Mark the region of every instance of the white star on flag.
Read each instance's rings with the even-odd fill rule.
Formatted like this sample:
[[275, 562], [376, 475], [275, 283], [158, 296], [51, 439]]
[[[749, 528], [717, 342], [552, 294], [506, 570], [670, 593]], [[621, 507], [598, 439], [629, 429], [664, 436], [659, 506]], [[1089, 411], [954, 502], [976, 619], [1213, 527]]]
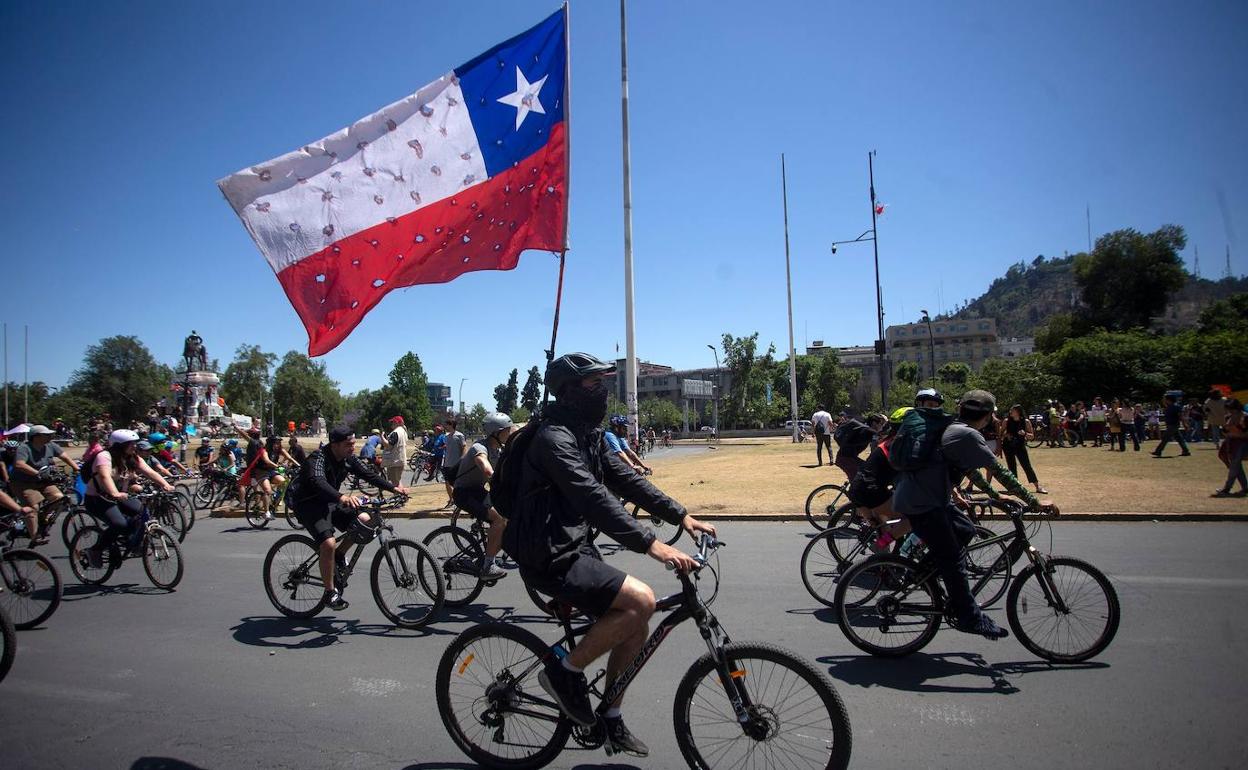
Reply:
[[544, 76], [534, 83], [529, 83], [517, 65], [516, 70], [517, 86], [515, 92], [498, 98], [498, 102], [515, 107], [517, 111], [515, 127], [517, 131], [530, 111], [545, 115], [545, 111], [538, 97], [540, 91], [548, 76]]

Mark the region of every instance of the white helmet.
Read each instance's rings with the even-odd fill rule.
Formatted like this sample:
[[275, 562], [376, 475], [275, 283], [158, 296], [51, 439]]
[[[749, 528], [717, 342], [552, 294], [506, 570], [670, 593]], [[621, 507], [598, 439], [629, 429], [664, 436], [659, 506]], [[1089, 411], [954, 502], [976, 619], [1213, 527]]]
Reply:
[[119, 429], [114, 431], [109, 435], [108, 442], [109, 447], [116, 445], [139, 441], [140, 438], [137, 432], [127, 429]]
[[483, 429], [486, 436], [491, 436], [499, 431], [512, 426], [513, 422], [507, 414], [499, 412], [495, 412], [486, 416], [483, 422]]

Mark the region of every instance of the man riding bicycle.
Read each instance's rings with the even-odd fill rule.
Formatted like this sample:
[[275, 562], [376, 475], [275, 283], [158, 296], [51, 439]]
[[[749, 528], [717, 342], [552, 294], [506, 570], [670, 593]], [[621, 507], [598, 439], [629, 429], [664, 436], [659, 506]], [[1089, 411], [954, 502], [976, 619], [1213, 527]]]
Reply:
[[613, 415], [609, 421], [608, 427], [604, 432], [603, 437], [608, 450], [618, 455], [623, 462], [635, 471], [644, 475], [652, 472], [650, 468], [644, 464], [640, 458], [629, 446], [627, 435], [629, 423], [627, 417], [623, 415]]
[[52, 479], [53, 461], [60, 461], [73, 473], [78, 473], [78, 466], [65, 454], [60, 446], [52, 441], [53, 431], [44, 425], [34, 425], [28, 429], [29, 439], [16, 447], [11, 477], [11, 483], [15, 496], [38, 512], [36, 525], [28, 531], [31, 547], [47, 543], [47, 536], [40, 536], [40, 529], [45, 526], [47, 515], [41, 507], [41, 503], [58, 501], [64, 496]]
[[367, 465], [354, 454], [354, 433], [349, 427], [340, 425], [330, 429], [326, 446], [310, 453], [289, 487], [287, 498], [298, 519], [318, 546], [320, 573], [325, 587], [326, 603], [333, 610], [340, 611], [349, 607], [335, 579], [335, 565], [345, 561], [345, 546], [340, 554], [334, 530], [346, 532], [358, 523], [365, 526], [371, 519], [367, 513], [356, 513], [362, 502], [358, 499], [338, 491], [349, 472], [381, 489], [407, 495], [407, 488], [394, 485], [374, 471], [371, 463]]
[[484, 441], [474, 443], [465, 450], [456, 470], [452, 472], [454, 502], [480, 522], [489, 524], [486, 546], [481, 564], [463, 565], [485, 580], [499, 580], [508, 574], [495, 565], [495, 560], [501, 548], [503, 535], [507, 522], [492, 505], [486, 485], [493, 474], [502, 449], [515, 428], [511, 419], [506, 413], [491, 413], [483, 420]]
[[[619, 501], [622, 496], [645, 510], [689, 531], [714, 533], [716, 529], [687, 515], [683, 506], [669, 498], [623, 462], [617, 454], [605, 450], [600, 426], [607, 413], [608, 390], [602, 378], [615, 367], [581, 352], [558, 358], [547, 367], [545, 382], [557, 400], [546, 408], [526, 452], [518, 459], [520, 473], [515, 507], [504, 534], [504, 547], [519, 565], [522, 578], [530, 587], [576, 607], [596, 618], [583, 639], [565, 659], [552, 658], [538, 678], [568, 718], [585, 727], [596, 723], [583, 670], [608, 651], [607, 688], [644, 645], [656, 596], [648, 585], [603, 562], [588, 537], [591, 525], [627, 548], [686, 571], [696, 566], [692, 557], [656, 539], [654, 533], [627, 514]], [[618, 700], [605, 712], [607, 735], [615, 749], [644, 757], [649, 749], [624, 726]]]

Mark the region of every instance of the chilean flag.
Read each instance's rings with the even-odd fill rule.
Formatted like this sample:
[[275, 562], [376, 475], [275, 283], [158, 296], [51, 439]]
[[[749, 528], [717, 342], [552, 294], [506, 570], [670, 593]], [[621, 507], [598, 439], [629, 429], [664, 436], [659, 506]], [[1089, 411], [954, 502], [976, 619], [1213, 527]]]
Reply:
[[387, 292], [410, 285], [448, 282], [468, 271], [514, 269], [524, 248], [563, 251], [566, 247], [568, 144], [565, 120], [567, 48], [566, 11], [561, 9], [533, 28], [493, 48], [410, 95], [325, 138], [221, 180], [218, 185], [265, 257], [308, 331], [310, 356], [324, 355], [341, 343]]

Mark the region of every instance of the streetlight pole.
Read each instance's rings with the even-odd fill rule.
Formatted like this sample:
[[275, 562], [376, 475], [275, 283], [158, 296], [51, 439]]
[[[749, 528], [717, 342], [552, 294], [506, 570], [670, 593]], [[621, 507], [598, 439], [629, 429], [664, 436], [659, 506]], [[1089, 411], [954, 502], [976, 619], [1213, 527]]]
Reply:
[[929, 336], [929, 351], [931, 378], [931, 385], [935, 388], [936, 376], [934, 349], [934, 338], [931, 325], [931, 319], [927, 310], [921, 309], [922, 316], [921, 321], [926, 324]]
[[459, 412], [462, 417], [465, 411], [463, 398], [462, 397], [462, 391], [463, 383], [469, 378], [461, 378], [458, 391], [459, 408]]
[[716, 369], [716, 381], [713, 390], [713, 423], [716, 437], [719, 435], [718, 412], [718, 403], [719, 397], [722, 392], [722, 385], [720, 364], [718, 358], [717, 348], [710, 344], [706, 346], [712, 350], [715, 359]]

